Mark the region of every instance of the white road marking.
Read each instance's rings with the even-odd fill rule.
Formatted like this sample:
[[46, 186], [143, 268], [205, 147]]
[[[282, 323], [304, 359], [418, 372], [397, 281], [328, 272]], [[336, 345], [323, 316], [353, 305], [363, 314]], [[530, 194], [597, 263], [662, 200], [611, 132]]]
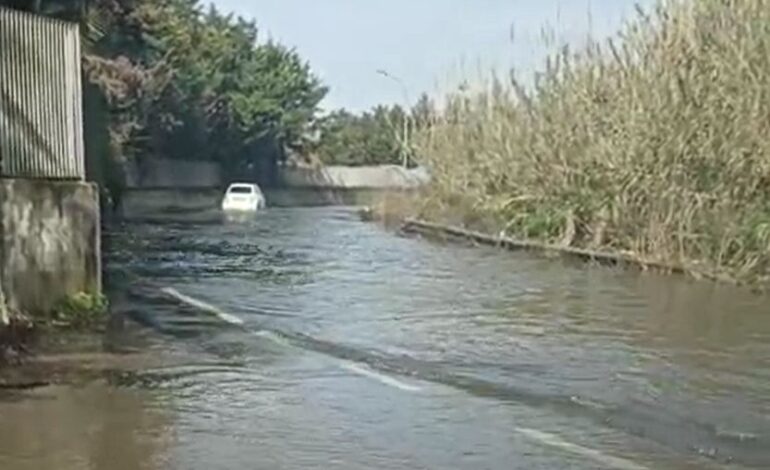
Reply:
[[629, 460], [605, 454], [597, 450], [581, 446], [567, 441], [556, 435], [528, 428], [516, 428], [515, 431], [529, 439], [544, 445], [572, 453], [580, 456], [589, 458], [605, 466], [620, 470], [649, 470], [648, 468]]
[[213, 314], [226, 323], [238, 326], [243, 326], [244, 324], [243, 320], [233, 315], [227, 313], [212, 305], [185, 295], [170, 287], [162, 288], [161, 292], [191, 306]]
[[292, 348], [297, 348], [293, 344], [284, 338], [278, 335], [273, 332], [266, 330], [259, 330], [252, 333], [253, 336], [259, 338], [264, 338], [268, 339], [274, 343], [281, 346]]
[[[581, 446], [567, 441], [556, 435], [528, 428], [515, 428], [516, 432], [531, 440], [550, 447], [559, 449], [577, 455], [591, 459], [603, 465], [619, 470], [649, 470], [648, 468], [626, 459], [607, 455], [597, 450]], [[390, 376], [385, 375], [358, 364], [347, 362], [343, 362], [341, 368], [403, 391], [412, 392], [421, 392], [421, 387], [403, 382]], [[244, 325], [244, 321], [233, 315], [229, 314], [210, 304], [185, 295], [170, 287], [160, 289], [165, 294], [191, 306], [206, 311], [215, 315], [223, 321], [229, 324], [240, 326]], [[253, 333], [256, 336], [267, 337], [280, 344], [289, 345], [287, 341], [265, 330]]]
[[349, 371], [357, 374], [377, 381], [381, 383], [404, 391], [413, 392], [417, 392], [422, 391], [420, 387], [403, 382], [387, 375], [381, 374], [363, 366], [353, 363], [344, 363], [340, 366]]

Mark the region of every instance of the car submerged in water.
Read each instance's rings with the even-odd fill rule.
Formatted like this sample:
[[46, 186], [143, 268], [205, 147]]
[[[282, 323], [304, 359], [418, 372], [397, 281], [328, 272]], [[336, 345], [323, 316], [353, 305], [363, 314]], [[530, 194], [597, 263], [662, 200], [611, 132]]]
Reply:
[[266, 207], [266, 203], [265, 198], [261, 190], [257, 184], [249, 183], [233, 183], [228, 188], [225, 193], [224, 197], [222, 201], [221, 208], [224, 212], [236, 212], [241, 213], [256, 212]]

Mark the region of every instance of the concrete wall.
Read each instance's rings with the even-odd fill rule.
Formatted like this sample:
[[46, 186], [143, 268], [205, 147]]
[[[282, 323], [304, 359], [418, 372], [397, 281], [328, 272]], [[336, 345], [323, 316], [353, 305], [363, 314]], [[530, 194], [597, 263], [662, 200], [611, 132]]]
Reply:
[[[409, 169], [394, 165], [356, 167], [332, 166], [317, 168], [287, 167], [278, 169], [278, 182], [281, 187], [290, 188], [378, 189], [405, 189], [418, 187], [429, 182], [429, 175], [423, 168]], [[150, 158], [140, 166], [133, 166], [128, 169], [127, 184], [128, 189], [164, 189], [223, 188], [227, 183], [224, 178], [220, 167], [216, 162], [198, 161], [190, 161]]]
[[427, 172], [423, 169], [406, 169], [402, 167], [393, 165], [353, 167], [339, 166], [330, 166], [319, 168], [282, 168], [279, 173], [280, 182], [286, 187], [295, 188], [306, 188], [367, 189], [402, 189], [415, 188], [427, 183], [429, 179]]
[[[263, 188], [269, 206], [280, 207], [338, 205], [370, 205], [385, 193], [392, 191], [415, 190], [429, 181], [428, 173], [421, 169], [405, 169], [398, 166], [386, 165], [384, 166], [358, 167], [331, 166], [316, 169], [306, 168], [281, 168], [278, 175], [280, 186], [276, 188]], [[209, 162], [191, 162], [157, 159], [139, 169], [134, 170], [135, 174], [129, 178], [129, 184], [122, 196], [121, 214], [129, 219], [154, 218], [163, 214], [170, 214], [206, 217], [217, 211], [227, 182], [222, 179], [222, 173], [217, 164]]]
[[123, 216], [129, 218], [138, 218], [155, 215], [162, 213], [185, 213], [206, 212], [218, 209], [223, 191], [217, 188], [213, 189], [176, 189], [167, 188], [163, 189], [130, 189], [123, 194], [121, 211]]
[[101, 287], [99, 204], [97, 186], [82, 182], [61, 182], [15, 179], [0, 179], [0, 287], [10, 310], [35, 314], [47, 312], [59, 301], [69, 295], [79, 292], [98, 292]]
[[101, 285], [98, 193], [95, 186], [85, 183], [80, 37], [78, 25], [22, 12], [0, 8], [0, 152], [0, 296], [0, 323], [8, 323], [7, 310], [30, 314], [47, 313], [55, 303], [67, 296], [82, 291], [99, 292]]
[[[121, 214], [124, 218], [134, 220], [199, 220], [204, 221], [211, 220], [219, 215], [222, 190], [184, 189], [136, 189], [126, 191], [123, 197]], [[399, 190], [360, 188], [269, 188], [263, 190], [269, 207], [307, 207], [337, 205], [350, 206], [375, 205], [385, 195], [392, 192], [402, 193], [406, 190]]]
[[133, 189], [146, 188], [150, 189], [169, 188], [177, 189], [182, 188], [220, 188], [223, 184], [223, 180], [221, 168], [217, 163], [205, 161], [191, 161], [151, 158], [143, 162], [141, 166], [133, 166], [127, 170], [127, 187]]
[[396, 190], [372, 188], [285, 188], [269, 189], [265, 191], [268, 207], [298, 207], [331, 206], [335, 205], [344, 206], [367, 206], [375, 204], [387, 194], [393, 192], [404, 192], [400, 190]]

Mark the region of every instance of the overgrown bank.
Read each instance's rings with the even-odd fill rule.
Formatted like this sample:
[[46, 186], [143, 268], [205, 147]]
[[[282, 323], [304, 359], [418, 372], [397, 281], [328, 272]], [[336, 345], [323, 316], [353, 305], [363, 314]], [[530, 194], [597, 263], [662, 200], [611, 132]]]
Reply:
[[496, 80], [485, 91], [450, 95], [445, 107], [416, 138], [416, 151], [431, 170], [433, 183], [423, 202], [422, 215], [510, 236], [572, 246], [623, 253], [646, 260], [684, 266], [688, 270], [752, 281], [770, 280], [770, 142], [766, 137], [770, 131], [770, 11], [761, 0], [667, 1], [650, 14], [642, 14], [627, 27], [620, 40], [591, 45], [577, 53], [564, 49], [550, 59], [531, 92], [513, 79], [507, 82]]

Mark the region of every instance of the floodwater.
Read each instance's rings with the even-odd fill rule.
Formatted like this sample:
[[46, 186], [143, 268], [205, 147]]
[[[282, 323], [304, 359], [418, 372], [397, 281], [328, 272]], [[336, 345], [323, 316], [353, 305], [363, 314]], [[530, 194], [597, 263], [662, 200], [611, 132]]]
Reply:
[[734, 287], [601, 267], [592, 267], [531, 255], [399, 237], [376, 225], [361, 223], [351, 209], [273, 209], [247, 221], [145, 222], [115, 227], [107, 237], [107, 267], [115, 309], [126, 317], [124, 328], [136, 353], [120, 353], [119, 358], [139, 355], [128, 365], [102, 365], [81, 381], [0, 395], [0, 467], [4, 470], [51, 469], [421, 469], [653, 469], [770, 468], [770, 299]]

